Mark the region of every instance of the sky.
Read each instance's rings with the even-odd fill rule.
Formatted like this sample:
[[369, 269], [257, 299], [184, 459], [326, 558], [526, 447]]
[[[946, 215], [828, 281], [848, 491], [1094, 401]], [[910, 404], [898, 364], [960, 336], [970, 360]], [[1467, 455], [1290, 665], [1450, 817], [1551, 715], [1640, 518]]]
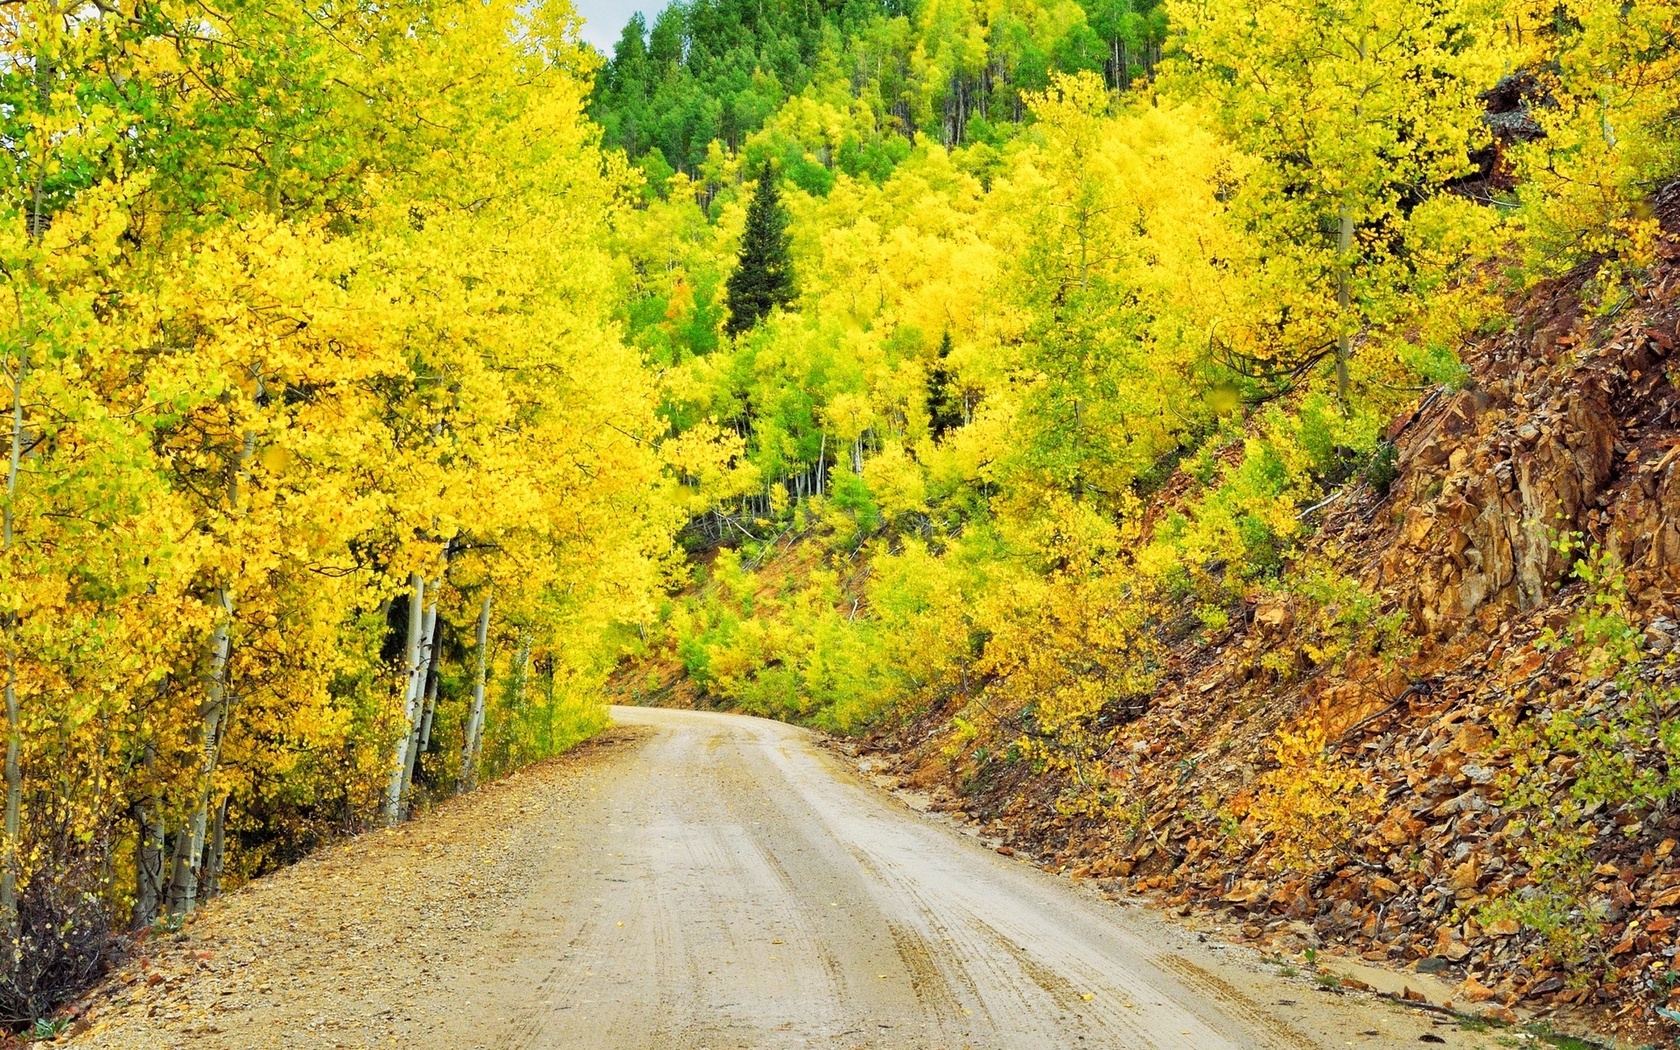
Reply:
[[624, 26], [634, 12], [640, 9], [651, 23], [653, 16], [665, 5], [659, 0], [574, 0], [574, 5], [586, 21], [580, 35], [609, 58]]

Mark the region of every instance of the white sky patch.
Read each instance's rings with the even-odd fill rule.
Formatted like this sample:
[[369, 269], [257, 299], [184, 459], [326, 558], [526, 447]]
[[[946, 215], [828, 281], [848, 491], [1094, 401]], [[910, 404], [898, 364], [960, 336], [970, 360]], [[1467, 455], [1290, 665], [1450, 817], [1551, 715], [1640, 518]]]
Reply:
[[624, 26], [634, 12], [641, 10], [650, 26], [657, 14], [666, 5], [658, 0], [574, 0], [574, 5], [585, 21], [580, 36], [609, 58]]

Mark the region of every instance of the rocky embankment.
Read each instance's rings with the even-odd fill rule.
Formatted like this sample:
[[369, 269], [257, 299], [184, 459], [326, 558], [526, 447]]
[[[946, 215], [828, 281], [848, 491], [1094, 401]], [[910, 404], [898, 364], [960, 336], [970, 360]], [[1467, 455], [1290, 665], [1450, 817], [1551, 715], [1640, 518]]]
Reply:
[[[1187, 637], [1172, 648], [1161, 685], [1142, 716], [1120, 728], [1103, 761], [1124, 807], [1101, 818], [1073, 816], [1056, 803], [1065, 785], [1022, 768], [952, 763], [944, 748], [951, 710], [936, 710], [872, 743], [907, 783], [938, 789], [1007, 845], [1058, 869], [1153, 893], [1176, 908], [1224, 910], [1244, 936], [1291, 952], [1324, 947], [1461, 981], [1459, 999], [1490, 1011], [1586, 1012], [1594, 1023], [1643, 1038], [1664, 1028], [1671, 996], [1679, 999], [1680, 806], [1598, 807], [1583, 818], [1593, 883], [1573, 920], [1587, 930], [1585, 946], [1570, 957], [1525, 923], [1488, 919], [1488, 902], [1530, 894], [1536, 878], [1522, 852], [1525, 813], [1506, 793], [1520, 748], [1511, 727], [1567, 707], [1588, 723], [1627, 702], [1614, 679], [1584, 674], [1580, 655], [1544, 642], [1571, 622], [1588, 599], [1557, 539], [1575, 533], [1623, 567], [1631, 621], [1643, 630], [1649, 670], [1680, 641], [1680, 391], [1673, 379], [1680, 339], [1680, 240], [1671, 221], [1655, 266], [1635, 287], [1588, 314], [1579, 280], [1559, 279], [1523, 297], [1507, 330], [1465, 351], [1472, 380], [1459, 391], [1431, 390], [1390, 428], [1399, 474], [1385, 493], [1359, 481], [1327, 505], [1308, 552], [1381, 596], [1382, 612], [1403, 611], [1404, 656], [1360, 656], [1315, 665], [1311, 617], [1285, 591], [1257, 590], [1220, 638]], [[1280, 864], [1278, 841], [1243, 833], [1257, 779], [1278, 766], [1270, 742], [1280, 727], [1319, 726], [1336, 760], [1381, 791], [1381, 811], [1324, 863]], [[1542, 797], [1562, 798], [1578, 771], [1562, 757], [1529, 776]]]

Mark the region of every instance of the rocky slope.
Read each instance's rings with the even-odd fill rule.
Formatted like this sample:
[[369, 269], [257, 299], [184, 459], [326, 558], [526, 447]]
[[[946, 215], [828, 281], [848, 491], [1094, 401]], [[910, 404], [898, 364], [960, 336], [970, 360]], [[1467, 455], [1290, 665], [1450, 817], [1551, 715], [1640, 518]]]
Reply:
[[[1591, 1014], [1591, 1020], [1642, 1039], [1662, 1031], [1670, 997], [1680, 998], [1680, 969], [1675, 962], [1680, 904], [1680, 807], [1589, 806], [1580, 831], [1592, 882], [1571, 920], [1585, 941], [1567, 952], [1525, 923], [1489, 918], [1488, 902], [1531, 895], [1540, 880], [1523, 824], [1569, 795], [1579, 760], [1558, 754], [1528, 778], [1540, 787], [1525, 808], [1507, 796], [1515, 763], [1531, 757], [1519, 727], [1570, 709], [1590, 727], [1630, 703], [1617, 681], [1585, 672], [1579, 654], [1544, 642], [1571, 622], [1590, 599], [1558, 537], [1577, 533], [1624, 567], [1630, 620], [1645, 632], [1647, 674], [1680, 639], [1680, 423], [1673, 363], [1680, 330], [1680, 198], [1659, 201], [1667, 225], [1658, 263], [1627, 296], [1587, 314], [1579, 277], [1550, 282], [1521, 299], [1506, 330], [1465, 351], [1472, 381], [1456, 392], [1433, 389], [1391, 427], [1399, 473], [1386, 493], [1359, 482], [1327, 505], [1308, 552], [1381, 596], [1381, 612], [1404, 611], [1400, 656], [1354, 652], [1323, 663], [1322, 619], [1288, 595], [1263, 591], [1247, 602], [1221, 638], [1188, 638], [1172, 648], [1162, 683], [1142, 716], [1119, 729], [1102, 760], [1119, 801], [1102, 816], [1072, 816], [1057, 778], [999, 761], [949, 758], [950, 709], [928, 711], [908, 726], [870, 742], [906, 783], [934, 791], [1006, 844], [1052, 867], [1155, 893], [1174, 906], [1228, 910], [1245, 936], [1296, 951], [1320, 945], [1461, 980], [1462, 1001]], [[1284, 862], [1280, 837], [1254, 833], [1256, 786], [1278, 765], [1271, 742], [1279, 728], [1318, 726], [1339, 768], [1380, 794], [1376, 814], [1312, 863]], [[1652, 740], [1644, 764], [1665, 762]]]

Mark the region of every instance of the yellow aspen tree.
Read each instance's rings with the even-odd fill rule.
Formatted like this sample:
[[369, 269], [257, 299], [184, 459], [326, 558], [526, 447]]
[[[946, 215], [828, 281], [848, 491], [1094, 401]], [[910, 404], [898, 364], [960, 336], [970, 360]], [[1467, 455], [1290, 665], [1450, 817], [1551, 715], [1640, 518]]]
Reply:
[[1534, 94], [1549, 101], [1522, 111], [1539, 134], [1517, 149], [1518, 194], [1525, 206], [1521, 218], [1527, 234], [1529, 264], [1537, 275], [1553, 274], [1597, 255], [1608, 275], [1649, 264], [1658, 224], [1649, 207], [1650, 198], [1680, 170], [1680, 136], [1672, 119], [1680, 97], [1680, 6], [1671, 0], [1636, 0], [1616, 5], [1568, 0], [1559, 4], [1512, 3], [1508, 12], [1508, 28], [1534, 81]]
[[1477, 95], [1506, 71], [1508, 59], [1499, 7], [1484, 0], [1358, 0], [1334, 6], [1285, 0], [1169, 0], [1168, 13], [1178, 29], [1180, 53], [1166, 90], [1209, 108], [1238, 145], [1262, 161], [1248, 179], [1238, 208], [1269, 250], [1259, 278], [1278, 305], [1268, 319], [1288, 330], [1284, 345], [1260, 350], [1288, 369], [1316, 356], [1333, 359], [1335, 389], [1345, 407], [1351, 395], [1350, 361], [1361, 333], [1392, 320], [1415, 280], [1408, 244], [1441, 223], [1434, 213], [1457, 205], [1442, 193], [1449, 181], [1470, 171], [1470, 152], [1488, 137]]
[[[105, 647], [115, 638], [134, 639], [147, 604], [134, 593], [147, 574], [122, 547], [133, 539], [127, 527], [148, 518], [162, 527], [172, 508], [158, 493], [144, 463], [144, 430], [131, 419], [113, 418], [101, 399], [112, 352], [95, 307], [109, 293], [133, 198], [143, 181], [125, 173], [120, 152], [132, 116], [99, 80], [134, 68], [123, 50], [123, 20], [49, 2], [14, 5], [0, 24], [0, 44], [8, 54], [2, 136], [9, 162], [0, 185], [0, 247], [8, 438], [0, 543], [0, 633], [3, 643], [6, 740], [4, 821], [0, 829], [0, 932], [6, 939], [2, 992], [14, 1009], [31, 991], [16, 984], [28, 933], [19, 929], [19, 907], [36, 875], [77, 880], [80, 858], [41, 855], [22, 807], [28, 782], [46, 787], [29, 793], [65, 824], [84, 832], [106, 817], [102, 809], [106, 751], [78, 751], [90, 716], [121, 717], [126, 693], [109, 687], [99, 700], [85, 691], [102, 673], [121, 675], [125, 659]], [[53, 764], [82, 762], [92, 781], [60, 776]], [[29, 727], [60, 727], [55, 738], [35, 739]], [[152, 646], [134, 648], [131, 669], [141, 667]], [[167, 570], [167, 551], [158, 549], [157, 572]], [[135, 617], [126, 630], [117, 618]]]

